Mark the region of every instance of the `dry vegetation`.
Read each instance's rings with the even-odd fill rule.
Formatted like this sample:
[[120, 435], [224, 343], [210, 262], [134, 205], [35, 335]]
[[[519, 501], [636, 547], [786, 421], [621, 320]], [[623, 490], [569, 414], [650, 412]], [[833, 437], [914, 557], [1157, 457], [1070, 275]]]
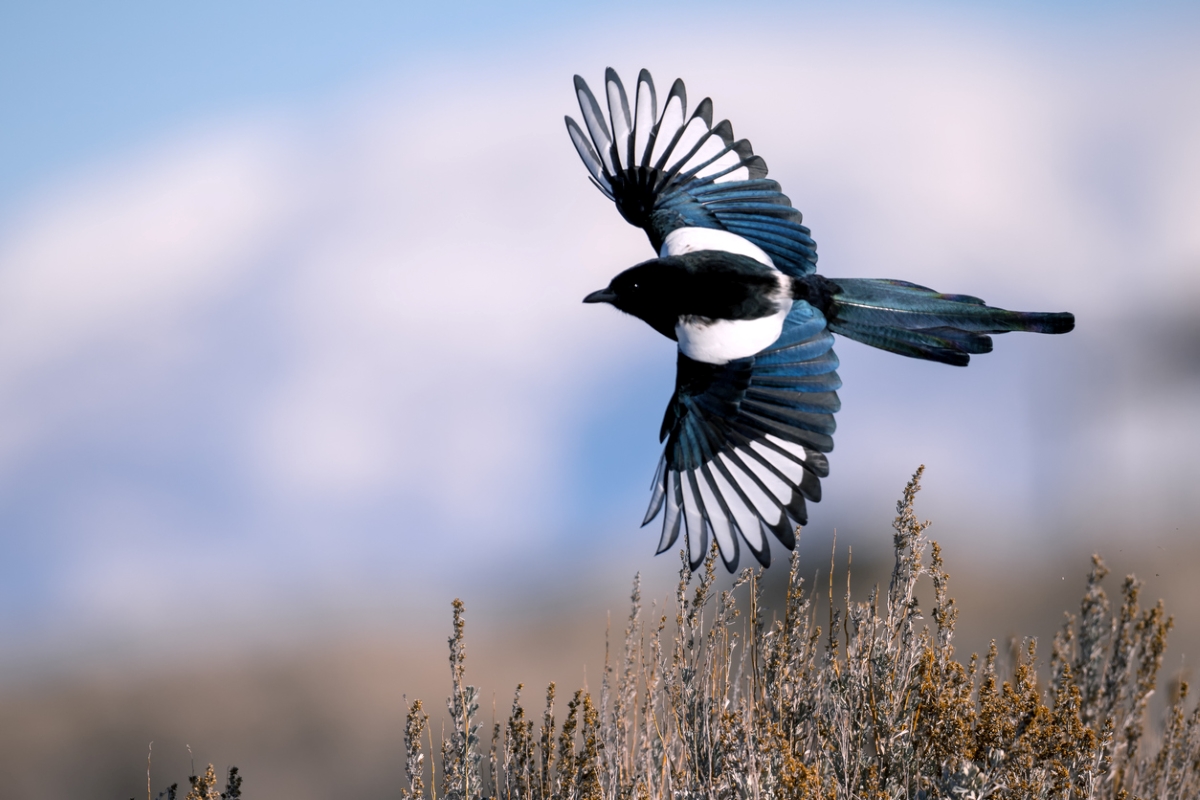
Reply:
[[[214, 766], [209, 763], [203, 775], [192, 774], [188, 779], [190, 786], [183, 800], [240, 800], [242, 796], [241, 789], [242, 779], [236, 766], [229, 768], [224, 792], [217, 789], [217, 778]], [[179, 788], [178, 784], [173, 784], [154, 796], [157, 800], [177, 800]], [[151, 798], [150, 771], [148, 766], [147, 775], [147, 799]]]
[[[1147, 702], [1155, 690], [1171, 621], [1160, 604], [1141, 609], [1137, 579], [1125, 578], [1115, 611], [1101, 586], [1107, 568], [1095, 557], [1079, 616], [1068, 616], [1039, 678], [1035, 641], [1027, 641], [1002, 676], [995, 646], [982, 658], [956, 659], [952, 643], [957, 613], [937, 545], [930, 543], [913, 511], [921, 470], [904, 490], [894, 525], [895, 565], [886, 592], [875, 589], [864, 603], [849, 596], [836, 609], [830, 580], [828, 625], [818, 625], [817, 590], [806, 587], [793, 556], [785, 606], [773, 621], [762, 612], [761, 574], [745, 570], [729, 591], [714, 591], [714, 559], [710, 557], [694, 588], [685, 563], [671, 614], [644, 610], [636, 580], [622, 652], [607, 663], [597, 699], [585, 690], [573, 692], [560, 725], [555, 685], [548, 686], [540, 720], [528, 715], [518, 685], [507, 722], [494, 724], [485, 746], [476, 688], [465, 684], [464, 605], [455, 601], [450, 651], [453, 687], [448, 706], [452, 729], [441, 739], [440, 766], [427, 763], [434, 742], [421, 701], [410, 704], [406, 726], [406, 780], [401, 797], [452, 800], [602, 800], [676, 798], [833, 798], [873, 800], [888, 798], [1183, 798], [1200, 796], [1200, 711], [1188, 712], [1188, 688], [1181, 682], [1160, 725], [1151, 720]], [[921, 614], [915, 591], [922, 577], [933, 582], [930, 621]], [[738, 588], [749, 598], [743, 615], [734, 599]]]

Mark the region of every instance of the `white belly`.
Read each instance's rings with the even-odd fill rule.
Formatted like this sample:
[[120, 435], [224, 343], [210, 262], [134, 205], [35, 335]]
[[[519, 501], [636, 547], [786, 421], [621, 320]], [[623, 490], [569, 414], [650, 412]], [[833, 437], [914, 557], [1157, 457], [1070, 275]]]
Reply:
[[675, 331], [680, 351], [690, 358], [704, 363], [719, 364], [756, 354], [774, 343], [781, 334], [784, 321], [791, 307], [782, 309], [774, 315], [751, 320], [709, 320], [704, 318], [684, 317], [676, 324]]

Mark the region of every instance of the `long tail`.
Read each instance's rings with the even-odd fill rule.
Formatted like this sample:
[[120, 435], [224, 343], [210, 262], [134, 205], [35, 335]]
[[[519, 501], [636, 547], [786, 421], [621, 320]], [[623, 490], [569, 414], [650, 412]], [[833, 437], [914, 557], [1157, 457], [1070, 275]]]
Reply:
[[836, 279], [827, 317], [829, 330], [857, 341], [902, 355], [966, 367], [971, 355], [991, 352], [993, 345], [990, 335], [1014, 331], [1056, 334], [1069, 332], [1074, 326], [1074, 316], [1069, 313], [1040, 313], [1016, 312], [987, 306], [982, 299], [965, 295], [943, 294], [909, 282], [885, 279]]

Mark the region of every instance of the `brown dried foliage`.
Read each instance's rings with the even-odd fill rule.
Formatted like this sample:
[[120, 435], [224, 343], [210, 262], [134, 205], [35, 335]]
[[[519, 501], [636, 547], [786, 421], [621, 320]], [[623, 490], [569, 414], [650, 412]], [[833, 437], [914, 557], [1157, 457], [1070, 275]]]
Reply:
[[[443, 748], [445, 796], [513, 800], [741, 800], [830, 800], [1080, 798], [1179, 798], [1200, 796], [1200, 709], [1188, 712], [1189, 688], [1181, 683], [1159, 734], [1147, 718], [1171, 624], [1160, 603], [1144, 611], [1138, 604], [1139, 582], [1126, 578], [1115, 615], [1101, 584], [1108, 570], [1095, 556], [1078, 619], [1070, 615], [1053, 643], [1047, 679], [1038, 679], [1036, 642], [1026, 641], [1007, 680], [998, 673], [995, 642], [983, 659], [957, 660], [952, 642], [957, 615], [938, 544], [929, 542], [913, 510], [921, 468], [905, 488], [893, 526], [895, 561], [889, 586], [858, 602], [847, 591], [835, 608], [831, 579], [829, 630], [817, 625], [815, 593], [806, 588], [794, 554], [781, 617], [768, 622], [762, 613], [760, 573], [744, 570], [728, 591], [715, 591], [715, 550], [696, 582], [684, 563], [674, 601], [674, 626], [666, 613], [645, 620], [636, 578], [621, 657], [605, 665], [598, 706], [586, 691], [575, 691], [558, 734], [551, 683], [539, 735], [515, 695], [507, 724], [495, 726], [487, 780], [479, 778], [475, 690], [464, 683], [463, 607], [455, 602], [451, 660], [454, 689], [449, 705], [456, 728]], [[407, 724], [406, 798], [422, 797], [420, 733], [426, 720], [414, 703]], [[923, 576], [933, 583], [932, 628], [921, 615], [915, 588]], [[746, 585], [749, 611], [743, 620], [733, 592]]]

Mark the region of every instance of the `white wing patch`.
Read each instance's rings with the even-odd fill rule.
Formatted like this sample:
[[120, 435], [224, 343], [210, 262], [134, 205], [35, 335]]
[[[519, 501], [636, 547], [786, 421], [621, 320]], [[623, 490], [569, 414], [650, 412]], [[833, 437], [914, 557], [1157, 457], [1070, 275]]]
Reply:
[[772, 434], [767, 434], [765, 438], [769, 441], [782, 449], [801, 461], [808, 461], [808, 451], [803, 445], [784, 440]]
[[[791, 502], [796, 488], [788, 483], [792, 478], [782, 479], [751, 454], [751, 450], [739, 446], [733, 453], [722, 453], [694, 470], [665, 469], [658, 491], [665, 493], [663, 529], [658, 551], [663, 552], [674, 544], [682, 531], [689, 560], [694, 569], [706, 557], [711, 534], [727, 564], [737, 559], [739, 535], [760, 560], [768, 547], [768, 534], [775, 525], [792, 523], [781, 507]], [[766, 458], [773, 462], [788, 460], [773, 450]], [[770, 490], [768, 495], [751, 475], [755, 476]], [[751, 444], [752, 452], [759, 452], [758, 441]]]
[[758, 478], [771, 494], [781, 505], [785, 505], [790, 501], [791, 489], [784, 480], [780, 478], [772, 471], [748, 451], [739, 448], [735, 451], [749, 470]]
[[790, 481], [798, 486], [804, 476], [804, 467], [799, 463], [758, 441], [754, 441], [751, 445], [752, 449], [759, 454]]
[[778, 524], [782, 516], [782, 512], [779, 507], [759, 486], [745, 471], [724, 454], [720, 454], [719, 457], [729, 470], [738, 486], [753, 505], [755, 511], [770, 525]]
[[715, 460], [706, 464], [718, 491], [725, 500], [731, 515], [737, 527], [753, 549], [760, 552], [764, 546], [757, 516], [752, 508], [745, 503], [723, 474]]
[[634, 119], [635, 125], [634, 146], [635, 162], [627, 166], [631, 167], [640, 165], [643, 154], [646, 154], [650, 133], [657, 119], [656, 94], [653, 83], [648, 74], [644, 72], [639, 76], [636, 92]]
[[736, 552], [735, 533], [730, 524], [729, 520], [701, 470], [697, 470], [693, 473], [697, 482], [698, 493], [704, 505], [705, 515], [721, 551], [729, 557]]
[[695, 490], [696, 476], [690, 472], [680, 476], [683, 490], [683, 501], [684, 520], [686, 528], [689, 557], [692, 564], [700, 563], [706, 555], [707, 545], [707, 538], [704, 534], [705, 523], [700, 508], [700, 504]]
[[685, 101], [678, 93], [670, 92], [659, 125], [659, 131], [649, 163], [651, 167], [662, 168], [660, 162], [664, 161], [667, 154], [667, 149], [676, 134], [685, 124]]
[[679, 473], [673, 470], [666, 473], [666, 506], [663, 531], [658, 550], [660, 554], [674, 543], [678, 536], [682, 515], [682, 494], [680, 488]]
[[696, 227], [682, 227], [672, 231], [665, 237], [659, 256], [664, 257], [702, 250], [718, 250], [746, 256], [773, 268], [775, 265], [768, 254], [748, 239], [728, 231], [710, 228]]

